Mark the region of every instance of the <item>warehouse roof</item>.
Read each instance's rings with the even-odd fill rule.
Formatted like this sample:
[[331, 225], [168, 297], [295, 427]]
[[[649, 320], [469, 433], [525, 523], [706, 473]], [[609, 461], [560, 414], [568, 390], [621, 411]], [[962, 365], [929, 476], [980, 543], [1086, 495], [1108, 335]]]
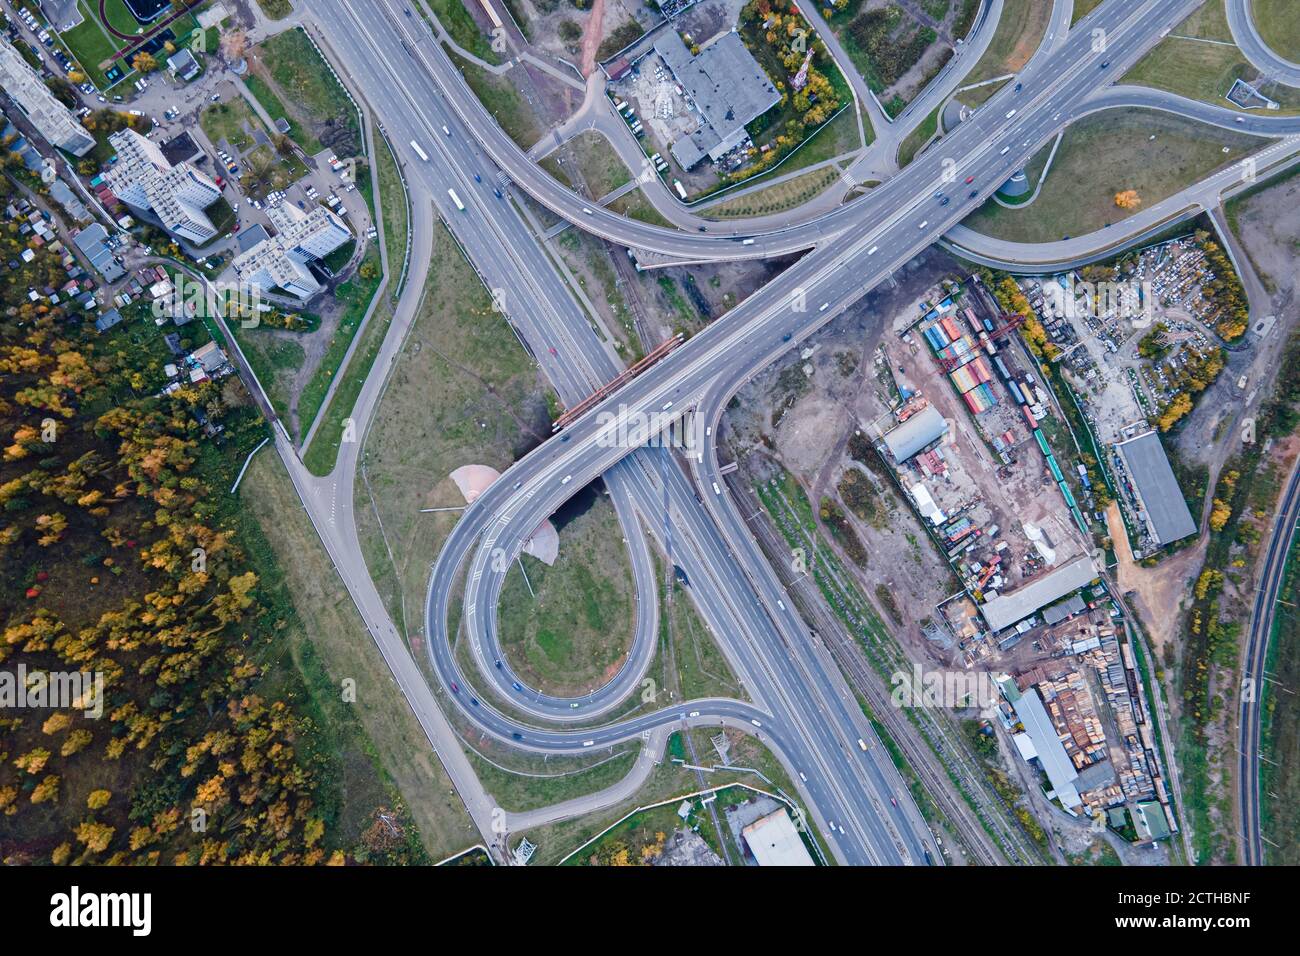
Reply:
[[760, 866], [811, 866], [815, 864], [785, 809], [781, 808], [744, 827], [743, 833], [746, 843]]
[[1081, 801], [1074, 783], [1079, 775], [1064, 747], [1036, 688], [1030, 688], [1012, 703], [1018, 717], [1031, 741], [1038, 760], [1048, 777], [1055, 795], [1066, 808], [1079, 807]]
[[693, 56], [676, 30], [667, 30], [655, 41], [654, 48], [668, 66], [700, 113], [700, 128], [673, 144], [674, 155], [688, 168], [707, 154], [714, 158], [743, 141], [745, 126], [780, 101], [780, 96], [767, 75], [749, 51], [740, 36], [733, 29]]
[[928, 406], [884, 435], [884, 440], [895, 461], [902, 464], [944, 435], [948, 427], [946, 420], [934, 406]]
[[1115, 445], [1130, 475], [1144, 512], [1148, 529], [1159, 544], [1167, 544], [1196, 533], [1197, 525], [1192, 517], [1162, 445], [1154, 430]]
[[990, 630], [995, 633], [1028, 617], [1040, 609], [1089, 583], [1098, 576], [1090, 556], [1083, 555], [1047, 573], [1037, 576], [1026, 585], [1009, 594], [1002, 594], [983, 604], [980, 609]]

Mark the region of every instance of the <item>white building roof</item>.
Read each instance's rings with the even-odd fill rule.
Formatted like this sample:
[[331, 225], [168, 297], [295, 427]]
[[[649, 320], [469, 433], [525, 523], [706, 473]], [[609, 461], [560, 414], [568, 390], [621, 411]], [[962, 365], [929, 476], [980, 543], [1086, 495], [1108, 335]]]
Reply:
[[786, 810], [781, 808], [745, 827], [742, 832], [746, 843], [760, 866], [815, 866], [814, 862]]
[[904, 422], [883, 435], [885, 443], [896, 462], [902, 464], [944, 435], [948, 427], [947, 422], [934, 406], [930, 405], [914, 414]]
[[1098, 576], [1090, 556], [1083, 555], [1047, 573], [1038, 575], [1027, 584], [1009, 594], [1001, 594], [982, 605], [980, 609], [991, 632], [996, 633], [1028, 617], [1041, 608], [1088, 584]]
[[1047, 775], [1055, 795], [1067, 809], [1078, 807], [1082, 802], [1074, 785], [1078, 774], [1064, 747], [1036, 688], [1031, 687], [1012, 703], [1017, 715], [1029, 738], [1040, 764]]

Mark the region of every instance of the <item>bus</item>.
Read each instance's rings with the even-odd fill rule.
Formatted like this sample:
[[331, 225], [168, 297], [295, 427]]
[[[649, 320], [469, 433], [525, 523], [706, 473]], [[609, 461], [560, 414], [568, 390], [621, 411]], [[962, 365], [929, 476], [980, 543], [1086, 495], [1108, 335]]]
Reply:
[[686, 200], [687, 196], [686, 191], [678, 178], [673, 180], [673, 185], [682, 200]]
[[467, 209], [454, 189], [449, 188], [447, 192], [459, 211], [464, 211]]
[[410, 146], [422, 161], [428, 162], [429, 158], [427, 154], [416, 140], [410, 141]]

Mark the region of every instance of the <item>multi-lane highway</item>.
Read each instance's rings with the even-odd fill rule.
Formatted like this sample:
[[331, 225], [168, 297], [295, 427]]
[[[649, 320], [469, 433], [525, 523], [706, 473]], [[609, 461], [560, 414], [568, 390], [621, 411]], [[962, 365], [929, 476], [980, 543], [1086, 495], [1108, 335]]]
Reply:
[[[997, 133], [980, 141], [973, 125], [964, 132], [971, 142], [961, 169], [973, 182], [981, 174], [985, 185], [956, 200], [942, 189], [955, 183], [959, 172], [938, 153], [901, 175], [923, 186], [909, 202], [904, 187], [894, 186], [903, 208], [874, 203], [851, 241], [835, 244], [835, 251], [811, 255], [645, 376], [633, 382], [602, 410], [627, 423], [630, 413], [661, 413], [697, 405], [717, 378], [743, 378], [769, 362], [792, 339], [810, 332], [928, 243], [946, 226], [965, 215], [982, 190], [991, 192], [1045, 135], [1048, 126], [1033, 115], [1099, 84], [1090, 71], [1110, 69], [1076, 50], [1034, 87], [1027, 78], [1017, 100], [1024, 108], [1009, 109]], [[503, 575], [492, 570], [502, 551], [509, 557], [539, 523], [578, 487], [610, 469], [633, 449], [609, 440], [615, 426], [598, 427], [592, 413], [510, 470], [469, 509], [449, 540], [431, 578], [429, 624], [430, 648], [443, 647], [446, 639], [446, 598], [464, 557], [475, 544], [478, 549], [468, 569], [464, 620], [472, 643], [482, 646], [491, 623], [493, 609]], [[814, 772], [825, 776], [829, 800], [861, 805], [854, 798], [862, 768], [845, 760], [844, 727], [828, 745], [820, 743], [826, 724], [847, 718], [824, 710], [836, 700], [835, 688], [808, 681], [807, 661], [797, 669], [788, 666], [792, 645], [773, 623], [771, 610], [758, 600], [759, 608], [732, 607], [737, 614], [750, 616], [747, 649], [762, 665], [747, 671], [776, 677], [770, 688], [790, 704], [790, 715], [767, 732], [784, 756], [801, 743], [783, 738], [787, 722], [798, 723], [802, 742], [817, 742]], [[514, 723], [478, 698], [462, 704], [466, 712], [502, 738], [531, 746], [573, 750], [639, 734], [653, 722], [681, 716], [649, 715], [596, 731], [541, 733]], [[1178, 21], [1194, 4], [1170, 2], [1144, 4], [1126, 18], [1115, 4], [1101, 8], [1113, 21], [1114, 41], [1109, 54], [1116, 68], [1142, 54], [1160, 28]], [[848, 859], [880, 859], [881, 835], [867, 835], [873, 821], [853, 818], [852, 825], [864, 827], [856, 839], [848, 833], [840, 848]], [[449, 684], [457, 673], [449, 652], [437, 665]], [[782, 649], [778, 661], [768, 641], [773, 629]], [[809, 721], [808, 704], [821, 711], [820, 719]], [[802, 691], [802, 699], [790, 700], [791, 688]], [[761, 693], [755, 696], [772, 709], [774, 703]], [[960, 148], [963, 129], [951, 138]]]
[[[432, 662], [450, 698], [476, 725], [514, 747], [571, 754], [641, 737], [667, 725], [727, 722], [752, 729], [786, 763], [838, 857], [848, 862], [920, 862], [932, 852], [931, 836], [839, 674], [809, 649], [806, 630], [721, 488], [712, 491], [717, 465], [710, 434], [727, 397], [749, 376], [826, 322], [968, 214], [1074, 115], [1072, 111], [1134, 61], [1198, 4], [1193, 0], [1108, 1], [1023, 72], [1020, 79], [899, 175], [864, 198], [812, 222], [756, 236], [752, 246], [725, 237], [683, 234], [582, 207], [580, 199], [537, 170], [484, 112], [419, 19], [397, 0], [381, 3], [364, 19], [343, 0], [321, 0], [317, 16], [348, 27], [332, 36], [384, 121], [418, 186], [428, 187], [490, 288], [504, 290], [510, 318], [570, 405], [616, 367], [499, 186], [498, 165], [538, 200], [584, 229], [628, 245], [687, 260], [749, 257], [815, 246], [816, 250], [655, 367], [511, 468], [464, 512], [432, 570], [425, 618]], [[541, 696], [513, 677], [495, 642], [495, 613], [505, 570], [531, 533], [575, 491], [603, 474], [629, 537], [634, 569], [648, 565], [632, 508], [689, 575], [697, 603], [752, 701], [691, 701], [594, 728], [576, 729], [563, 721], [591, 721], [620, 702], [650, 658], [641, 652], [650, 619], [638, 611], [637, 647], [612, 683], [579, 701]], [[688, 452], [701, 481], [692, 487], [674, 454], [641, 446], [661, 429], [662, 420], [637, 436], [638, 421], [651, 415], [673, 417], [697, 407], [699, 443]], [[463, 675], [451, 649], [449, 603], [464, 572], [463, 625], [478, 674]], [[653, 592], [638, 571], [639, 604], [655, 604]], [[1094, 51], [1088, 31], [1105, 30], [1108, 47]], [[463, 210], [442, 199], [450, 188], [463, 198]], [[430, 161], [403, 145], [418, 142]]]

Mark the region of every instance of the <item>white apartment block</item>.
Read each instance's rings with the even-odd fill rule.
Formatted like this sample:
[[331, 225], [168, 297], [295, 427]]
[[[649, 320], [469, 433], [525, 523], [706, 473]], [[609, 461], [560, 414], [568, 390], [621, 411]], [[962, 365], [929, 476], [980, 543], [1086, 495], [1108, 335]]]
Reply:
[[217, 230], [204, 210], [220, 198], [221, 190], [211, 179], [186, 162], [172, 166], [155, 143], [130, 129], [125, 129], [111, 135], [110, 141], [117, 153], [117, 161], [105, 175], [105, 183], [123, 203], [142, 213], [151, 212], [169, 233], [197, 245], [205, 243], [217, 235]]
[[334, 213], [322, 206], [316, 206], [306, 213], [292, 205], [286, 204], [268, 210], [268, 216], [278, 233], [236, 257], [231, 265], [242, 284], [266, 290], [278, 288], [299, 299], [306, 299], [320, 291], [322, 287], [309, 268], [310, 261], [325, 257], [352, 238], [350, 231]]
[[83, 156], [94, 148], [95, 140], [68, 108], [56, 98], [41, 78], [9, 42], [0, 40], [0, 88], [13, 100], [36, 129], [49, 143], [78, 157]]

